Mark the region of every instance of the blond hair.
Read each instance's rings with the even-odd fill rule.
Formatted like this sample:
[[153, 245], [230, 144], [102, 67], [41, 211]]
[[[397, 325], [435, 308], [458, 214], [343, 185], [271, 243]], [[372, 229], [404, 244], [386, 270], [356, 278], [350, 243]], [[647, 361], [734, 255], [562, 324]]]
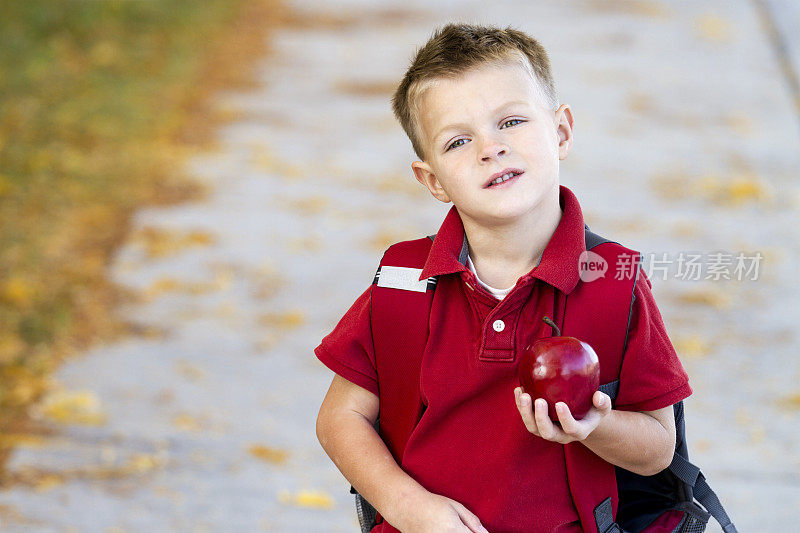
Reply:
[[411, 141], [414, 151], [419, 158], [425, 160], [424, 148], [419, 132], [419, 101], [424, 92], [436, 84], [438, 79], [455, 77], [471, 68], [485, 64], [517, 60], [537, 81], [545, 103], [554, 110], [558, 108], [558, 97], [551, 71], [549, 58], [543, 46], [535, 39], [523, 32], [509, 27], [503, 29], [493, 26], [483, 26], [461, 23], [455, 24], [451, 23], [437, 29], [428, 41], [416, 54], [392, 98], [393, 112]]

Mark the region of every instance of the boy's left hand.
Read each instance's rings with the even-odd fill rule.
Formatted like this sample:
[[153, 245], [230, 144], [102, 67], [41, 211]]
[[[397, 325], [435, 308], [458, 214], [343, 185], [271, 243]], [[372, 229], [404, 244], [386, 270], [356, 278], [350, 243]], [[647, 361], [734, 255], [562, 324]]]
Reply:
[[529, 432], [546, 440], [565, 444], [575, 441], [583, 441], [599, 425], [602, 420], [611, 410], [611, 398], [601, 391], [596, 391], [593, 396], [593, 406], [587, 414], [580, 420], [575, 420], [565, 402], [558, 402], [555, 407], [560, 424], [560, 428], [549, 419], [547, 402], [541, 398], [536, 399], [534, 408], [532, 407], [530, 395], [522, 392], [521, 387], [516, 387], [514, 391], [517, 407], [524, 423]]

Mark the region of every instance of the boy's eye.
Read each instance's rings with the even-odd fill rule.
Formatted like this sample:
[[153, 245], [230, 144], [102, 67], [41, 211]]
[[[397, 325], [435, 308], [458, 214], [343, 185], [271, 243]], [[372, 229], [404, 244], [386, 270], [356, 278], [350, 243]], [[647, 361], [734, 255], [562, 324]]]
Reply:
[[463, 145], [458, 143], [465, 143], [467, 139], [457, 139], [457, 140], [450, 144], [447, 149], [448, 150], [455, 147], [456, 147]]
[[502, 127], [507, 127], [505, 126], [509, 125], [513, 126], [523, 122], [522, 120], [518, 119], [510, 119], [504, 123]]

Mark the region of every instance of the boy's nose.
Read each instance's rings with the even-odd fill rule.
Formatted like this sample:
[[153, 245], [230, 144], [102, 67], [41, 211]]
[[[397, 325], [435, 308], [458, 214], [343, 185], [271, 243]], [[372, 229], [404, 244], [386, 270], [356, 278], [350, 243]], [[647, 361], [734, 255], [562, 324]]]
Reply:
[[508, 147], [502, 143], [494, 141], [487, 141], [482, 151], [481, 156], [483, 162], [488, 161], [494, 158], [504, 155], [508, 154]]

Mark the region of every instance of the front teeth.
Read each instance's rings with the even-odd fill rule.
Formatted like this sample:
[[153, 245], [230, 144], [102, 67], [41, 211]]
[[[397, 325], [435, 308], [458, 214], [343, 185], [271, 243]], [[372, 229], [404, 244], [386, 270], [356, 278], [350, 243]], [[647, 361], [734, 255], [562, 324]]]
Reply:
[[509, 179], [517, 175], [516, 173], [511, 172], [502, 176], [491, 182], [491, 184], [498, 184], [508, 180]]

